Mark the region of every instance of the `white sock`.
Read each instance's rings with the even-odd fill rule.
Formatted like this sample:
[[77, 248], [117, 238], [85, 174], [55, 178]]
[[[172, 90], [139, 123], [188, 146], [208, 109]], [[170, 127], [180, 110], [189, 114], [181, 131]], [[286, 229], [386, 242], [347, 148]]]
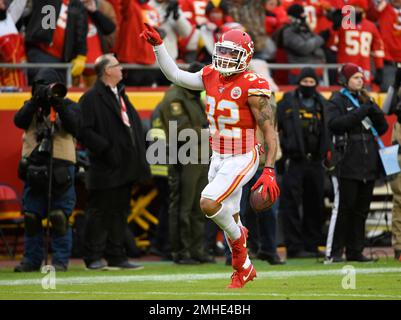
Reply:
[[228, 236], [230, 240], [234, 241], [240, 238], [241, 234], [241, 233], [240, 229], [230, 211], [224, 204], [221, 204], [222, 206], [218, 212], [212, 216], [206, 216], [209, 218], [213, 220]]
[[238, 220], [237, 225], [239, 226], [243, 226], [242, 222], [240, 218], [240, 216], [238, 213]]

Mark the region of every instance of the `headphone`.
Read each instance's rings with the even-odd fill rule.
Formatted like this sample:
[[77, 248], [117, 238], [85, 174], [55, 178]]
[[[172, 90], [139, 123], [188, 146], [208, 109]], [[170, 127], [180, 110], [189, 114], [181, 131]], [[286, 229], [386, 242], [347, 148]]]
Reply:
[[345, 75], [343, 73], [345, 67], [351, 65], [357, 68], [357, 71], [354, 72], [354, 74], [358, 72], [362, 73], [363, 77], [365, 78], [364, 72], [361, 67], [353, 63], [346, 63], [340, 67], [338, 71], [337, 80], [339, 84], [347, 88], [349, 79], [347, 79]]

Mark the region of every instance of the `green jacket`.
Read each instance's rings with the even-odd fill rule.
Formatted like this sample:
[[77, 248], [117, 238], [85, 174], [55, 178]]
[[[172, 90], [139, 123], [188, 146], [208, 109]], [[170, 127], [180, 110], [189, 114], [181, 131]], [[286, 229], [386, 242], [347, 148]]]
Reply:
[[[160, 111], [160, 118], [162, 126], [166, 133], [166, 139], [169, 140], [169, 121], [176, 121], [178, 135], [182, 130], [190, 128], [194, 129], [198, 137], [198, 149], [200, 152], [202, 143], [208, 143], [210, 142], [201, 139], [201, 129], [208, 129], [208, 121], [204, 106], [199, 95], [194, 94], [192, 91], [175, 85], [173, 85], [167, 90], [163, 99], [160, 103], [158, 107]], [[180, 142], [181, 144], [185, 144], [185, 142]], [[199, 157], [201, 156], [199, 151]]]

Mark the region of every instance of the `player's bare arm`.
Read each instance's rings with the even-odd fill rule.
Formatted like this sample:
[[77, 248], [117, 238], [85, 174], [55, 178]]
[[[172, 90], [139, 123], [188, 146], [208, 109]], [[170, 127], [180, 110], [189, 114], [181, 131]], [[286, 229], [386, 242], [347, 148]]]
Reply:
[[263, 133], [264, 139], [268, 147], [266, 158], [265, 167], [274, 168], [277, 152], [278, 146], [276, 128], [276, 112], [271, 105], [267, 96], [250, 96], [248, 100], [251, 110], [259, 127]]

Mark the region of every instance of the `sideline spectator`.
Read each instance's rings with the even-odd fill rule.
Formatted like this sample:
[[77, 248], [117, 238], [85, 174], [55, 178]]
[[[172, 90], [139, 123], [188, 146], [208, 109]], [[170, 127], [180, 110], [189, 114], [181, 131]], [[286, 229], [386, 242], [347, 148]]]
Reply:
[[[317, 90], [318, 78], [314, 70], [310, 68], [304, 68], [301, 72], [296, 90], [285, 93], [283, 98], [278, 104], [277, 112], [278, 116], [278, 128], [285, 166], [282, 181], [282, 193], [280, 201], [280, 214], [283, 220], [283, 231], [288, 258], [305, 258], [323, 256], [317, 248], [322, 237], [324, 197], [324, 171], [322, 163], [328, 148], [328, 136], [325, 122], [326, 118], [325, 110], [329, 103]], [[299, 211], [302, 206], [302, 213]]]
[[379, 176], [381, 167], [378, 150], [378, 146], [371, 129], [373, 127], [379, 135], [384, 134], [388, 128], [383, 112], [364, 89], [364, 71], [360, 66], [350, 63], [344, 65], [339, 72], [339, 83], [344, 87], [339, 91], [334, 93], [330, 100], [330, 104], [327, 109], [328, 127], [333, 137], [335, 154], [333, 158], [339, 159], [336, 165], [333, 180], [335, 197], [326, 248], [326, 262], [342, 262], [344, 247], [346, 248], [346, 261], [368, 262], [373, 260], [363, 255], [365, 235], [365, 223], [370, 207], [375, 181]]
[[90, 165], [87, 178], [88, 200], [88, 220], [85, 232], [85, 253], [84, 260], [88, 269], [102, 269], [106, 267], [103, 257], [107, 260], [109, 267], [128, 269], [138, 269], [142, 267], [128, 261], [123, 244], [133, 185], [149, 177], [149, 169], [145, 156], [145, 139], [140, 118], [125, 93], [124, 87], [120, 82], [122, 78], [122, 69], [117, 59], [111, 54], [101, 55], [96, 61], [95, 68], [98, 79], [94, 86], [81, 97], [80, 101], [82, 116], [82, 128], [79, 138], [89, 150]]

